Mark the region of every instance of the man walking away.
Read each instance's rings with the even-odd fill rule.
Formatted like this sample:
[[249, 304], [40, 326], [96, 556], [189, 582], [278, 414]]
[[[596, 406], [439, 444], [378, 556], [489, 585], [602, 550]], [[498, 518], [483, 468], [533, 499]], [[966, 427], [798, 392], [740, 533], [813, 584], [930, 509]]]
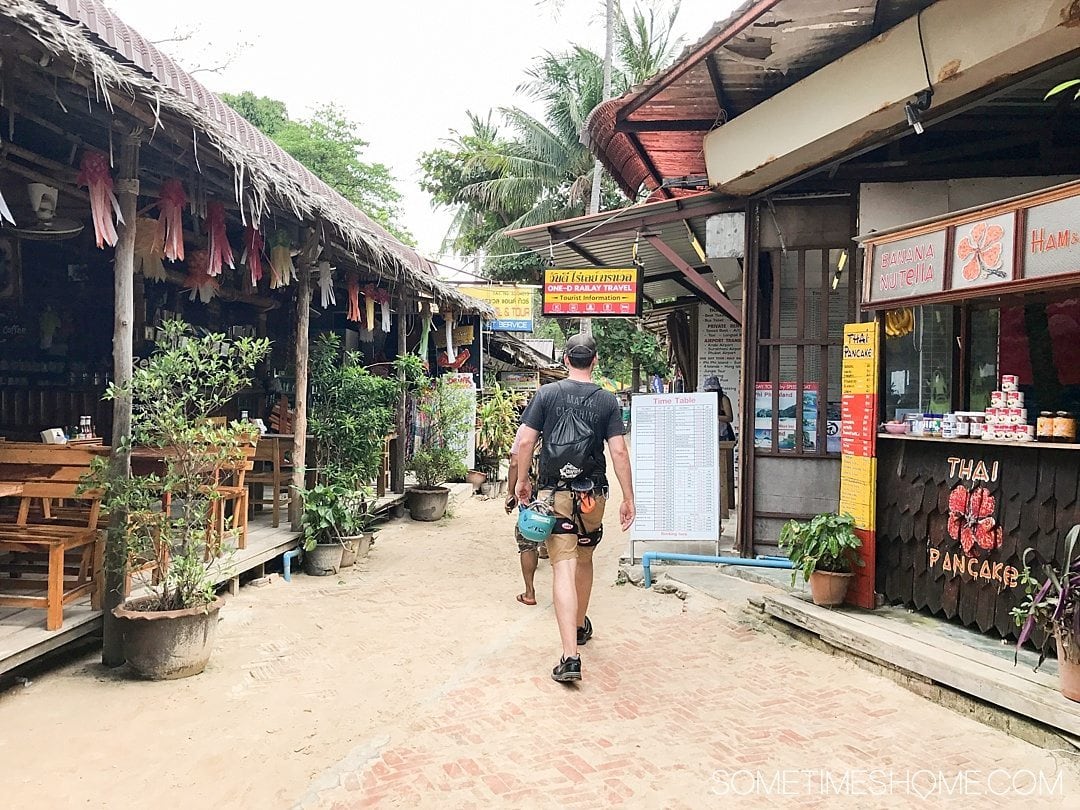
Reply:
[[[532, 606], [536, 605], [534, 581], [539, 559], [545, 547], [543, 543], [538, 545], [525, 539], [515, 525], [515, 535], [525, 590], [517, 596], [517, 601], [524, 605]], [[531, 463], [527, 463], [519, 454], [520, 441], [524, 429], [523, 425], [519, 427], [510, 451], [508, 478], [508, 496], [505, 502], [505, 511], [509, 515], [517, 504], [516, 487], [519, 477], [531, 479], [533, 472]]]
[[[608, 490], [604, 449], [605, 440], [624, 496], [620, 508], [620, 524], [625, 532], [633, 523], [635, 511], [630, 462], [617, 398], [590, 381], [598, 359], [596, 344], [591, 336], [579, 334], [568, 339], [563, 356], [569, 372], [568, 379], [542, 386], [524, 413], [518, 453], [519, 458], [530, 458], [537, 438], [543, 435], [537, 498], [551, 504], [557, 517], [556, 527], [546, 542], [553, 573], [553, 598], [563, 653], [551, 676], [558, 682], [580, 681], [582, 668], [577, 646], [586, 644], [593, 633], [587, 614], [593, 580], [593, 553], [602, 536], [602, 522]], [[520, 477], [515, 490], [520, 504], [530, 503], [531, 483]]]

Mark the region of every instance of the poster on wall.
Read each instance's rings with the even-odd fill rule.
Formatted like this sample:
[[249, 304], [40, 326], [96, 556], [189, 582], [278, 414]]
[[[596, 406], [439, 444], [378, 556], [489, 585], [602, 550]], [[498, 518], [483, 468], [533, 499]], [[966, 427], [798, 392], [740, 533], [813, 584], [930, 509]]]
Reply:
[[699, 389], [708, 377], [716, 376], [731, 403], [735, 426], [739, 425], [741, 345], [741, 327], [725, 315], [708, 306], [698, 306], [698, 356], [697, 379]]
[[719, 468], [717, 397], [714, 392], [659, 395], [639, 395], [631, 398], [632, 420], [632, 467], [637, 515], [632, 530], [633, 541], [719, 541], [720, 519], [718, 498]]
[[[779, 411], [777, 450], [795, 452], [797, 421], [796, 417], [797, 399], [797, 383], [779, 383], [778, 407]], [[773, 383], [757, 383], [755, 390], [755, 426], [754, 447], [772, 449], [773, 406]], [[815, 450], [817, 446], [817, 405], [818, 391], [816, 383], [805, 383], [803, 391], [803, 450]]]

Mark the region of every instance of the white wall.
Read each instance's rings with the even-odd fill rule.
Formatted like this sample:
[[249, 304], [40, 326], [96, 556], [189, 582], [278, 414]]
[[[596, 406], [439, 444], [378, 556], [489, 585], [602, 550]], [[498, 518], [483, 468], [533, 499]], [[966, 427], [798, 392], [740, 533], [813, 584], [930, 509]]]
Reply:
[[998, 178], [983, 178], [905, 183], [865, 183], [860, 185], [859, 212], [859, 234], [864, 236], [872, 232], [901, 226], [924, 219], [994, 202], [1007, 198], [1047, 188], [1076, 178], [1069, 176]]

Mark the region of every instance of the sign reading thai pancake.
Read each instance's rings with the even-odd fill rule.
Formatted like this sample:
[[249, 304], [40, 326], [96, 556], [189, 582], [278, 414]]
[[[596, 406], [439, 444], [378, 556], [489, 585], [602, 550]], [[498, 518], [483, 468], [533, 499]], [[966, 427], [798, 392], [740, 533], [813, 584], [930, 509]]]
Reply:
[[548, 316], [629, 317], [641, 316], [642, 282], [640, 269], [635, 267], [625, 268], [546, 268], [544, 274], [542, 315]]
[[869, 296], [871, 302], [918, 297], [941, 292], [944, 288], [947, 232], [944, 228], [938, 231], [879, 244], [873, 246]]

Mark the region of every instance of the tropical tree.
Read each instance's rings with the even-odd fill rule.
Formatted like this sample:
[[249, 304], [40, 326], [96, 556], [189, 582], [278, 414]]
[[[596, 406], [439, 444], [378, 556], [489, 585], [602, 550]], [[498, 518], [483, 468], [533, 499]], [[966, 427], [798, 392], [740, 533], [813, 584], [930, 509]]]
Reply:
[[284, 102], [245, 91], [238, 94], [222, 94], [222, 99], [313, 173], [401, 240], [409, 244], [415, 243], [412, 237], [400, 224], [402, 195], [395, 186], [392, 174], [386, 164], [366, 162], [362, 156], [369, 143], [360, 136], [359, 123], [349, 118], [340, 107], [332, 103], [316, 106], [308, 119], [291, 120]]
[[[471, 132], [452, 134], [442, 148], [425, 153], [421, 158], [422, 186], [432, 195], [434, 204], [454, 208], [455, 216], [445, 247], [486, 252], [485, 272], [492, 277], [519, 280], [535, 280], [540, 265], [539, 258], [515, 256], [520, 246], [503, 236], [504, 231], [582, 215], [588, 206], [594, 159], [579, 139], [586, 118], [604, 96], [603, 58], [586, 48], [575, 44], [563, 52], [545, 54], [535, 61], [518, 90], [541, 104], [543, 115], [535, 116], [518, 106], [498, 108], [507, 135], [491, 124], [491, 113], [484, 117], [469, 113]], [[670, 33], [679, 8], [677, 2], [666, 15], [658, 16], [654, 8], [636, 6], [629, 21], [620, 9], [616, 17], [617, 64], [613, 74], [614, 92], [622, 92], [669, 61], [678, 43]], [[602, 190], [602, 210], [626, 204], [614, 182], [605, 175]]]

